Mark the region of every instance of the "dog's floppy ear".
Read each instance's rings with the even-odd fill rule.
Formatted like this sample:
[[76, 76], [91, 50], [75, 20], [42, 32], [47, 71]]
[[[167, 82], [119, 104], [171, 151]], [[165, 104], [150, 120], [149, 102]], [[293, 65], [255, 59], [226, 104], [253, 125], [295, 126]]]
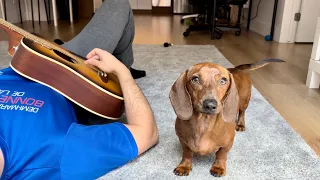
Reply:
[[223, 109], [222, 112], [222, 116], [225, 122], [232, 122], [234, 119], [235, 121], [238, 114], [238, 106], [239, 100], [238, 91], [233, 77], [231, 73], [229, 74], [230, 80], [230, 84], [228, 89], [226, 93], [222, 102]]
[[175, 112], [178, 117], [179, 118], [183, 120], [189, 120], [191, 117], [193, 113], [191, 98], [186, 86], [186, 77], [187, 71], [186, 71], [182, 73], [173, 85], [171, 89], [169, 97], [172, 105]]

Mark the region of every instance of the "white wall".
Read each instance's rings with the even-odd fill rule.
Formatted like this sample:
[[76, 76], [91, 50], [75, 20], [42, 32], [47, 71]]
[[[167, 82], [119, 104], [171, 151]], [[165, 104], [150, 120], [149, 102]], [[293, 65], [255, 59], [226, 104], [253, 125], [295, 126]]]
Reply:
[[[18, 0], [14, 0], [16, 1], [6, 1], [6, 5], [7, 21], [13, 23], [18, 23], [20, 22], [20, 18], [19, 9]], [[31, 7], [31, 0], [23, 0], [25, 1], [21, 1], [21, 6], [22, 20], [24, 21], [28, 20], [32, 20]], [[44, 1], [42, 0], [40, 2], [40, 20], [42, 21], [46, 21], [46, 14], [45, 10]], [[38, 21], [38, 7], [37, 0], [33, 0], [33, 12], [34, 20], [37, 21]], [[52, 4], [50, 4], [51, 19], [53, 19], [52, 8]], [[1, 18], [5, 18], [3, 17], [2, 16], [2, 11], [0, 14]]]
[[[251, 18], [255, 17], [257, 14], [257, 16], [255, 19], [251, 20], [250, 27], [251, 30], [256, 32], [264, 36], [270, 33], [270, 29], [272, 20], [273, 4], [274, 0], [261, 0], [261, 2], [258, 8], [259, 8], [257, 11], [257, 7], [260, 0], [252, 0], [252, 7], [251, 14]], [[258, 11], [258, 15], [257, 13]]]
[[[274, 30], [274, 35], [273, 40], [279, 42], [283, 43], [288, 42], [288, 37], [290, 29], [291, 17], [294, 18], [292, 13], [293, 9], [293, 0], [279, 0], [278, 3], [277, 12]], [[274, 0], [261, 0], [258, 11], [257, 17], [251, 21], [250, 26], [250, 30], [254, 31], [263, 36], [270, 35], [273, 15], [274, 4]], [[260, 0], [252, 0], [252, 5], [251, 18], [255, 17], [257, 12], [257, 7]], [[248, 14], [248, 9], [244, 9], [243, 13], [245, 18]], [[244, 21], [243, 25], [246, 26], [248, 22]]]
[[[258, 4], [260, 0], [251, 0], [252, 2], [251, 18], [250, 26], [250, 30], [254, 31], [263, 36], [270, 35], [272, 21], [274, 2], [274, 0], [261, 0], [258, 11], [258, 15], [257, 10]], [[275, 24], [274, 35], [274, 40], [277, 41], [279, 40], [283, 13], [284, 8], [285, 0], [279, 0], [277, 11], [277, 16]], [[248, 9], [244, 9], [244, 17], [248, 17]], [[246, 21], [243, 23], [245, 27], [247, 23]], [[258, 16], [254, 19], [252, 19], [256, 16], [256, 15]]]

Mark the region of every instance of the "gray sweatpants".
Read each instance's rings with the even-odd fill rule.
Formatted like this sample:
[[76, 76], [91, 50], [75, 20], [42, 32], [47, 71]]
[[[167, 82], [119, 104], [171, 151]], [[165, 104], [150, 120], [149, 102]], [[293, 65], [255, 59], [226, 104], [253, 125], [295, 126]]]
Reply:
[[[93, 17], [80, 33], [74, 37], [74, 38], [62, 45], [64, 48], [81, 56], [86, 57], [89, 52], [95, 48], [99, 48], [107, 51], [112, 54], [116, 57], [124, 64], [129, 68], [132, 66], [134, 60], [133, 56], [132, 45], [133, 40], [135, 31], [134, 26], [133, 12], [130, 6], [129, 0], [105, 0], [99, 9], [98, 9]], [[76, 112], [79, 123], [84, 124], [103, 124], [114, 121], [101, 118], [84, 110], [75, 104], [74, 108]]]
[[129, 68], [132, 66], [134, 59], [133, 57], [132, 44], [134, 37], [135, 32], [133, 15], [129, 0], [105, 0], [88, 24], [84, 27], [82, 31], [72, 39], [64, 44], [62, 46], [68, 50], [77, 54], [84, 57], [92, 50], [95, 48], [99, 48], [107, 51], [112, 54], [117, 58], [124, 64]]

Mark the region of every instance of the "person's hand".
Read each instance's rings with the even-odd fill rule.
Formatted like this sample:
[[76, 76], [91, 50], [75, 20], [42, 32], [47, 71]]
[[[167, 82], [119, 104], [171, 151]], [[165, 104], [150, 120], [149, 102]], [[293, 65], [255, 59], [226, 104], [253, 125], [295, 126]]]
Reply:
[[98, 48], [93, 49], [89, 54], [88, 52], [87, 58], [86, 56], [87, 60], [83, 63], [88, 64], [94, 66], [107, 73], [112, 73], [118, 75], [120, 74], [127, 69], [124, 64], [119, 61], [118, 59], [108, 52]]

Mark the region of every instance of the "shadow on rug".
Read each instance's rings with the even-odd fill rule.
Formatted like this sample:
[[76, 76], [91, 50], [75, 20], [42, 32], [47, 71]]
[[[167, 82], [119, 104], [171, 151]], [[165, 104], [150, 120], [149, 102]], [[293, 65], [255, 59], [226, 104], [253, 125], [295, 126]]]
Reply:
[[[115, 170], [100, 178], [106, 180], [128, 179], [132, 180], [143, 179], [155, 179], [159, 180], [168, 179], [194, 179], [198, 180], [215, 179], [215, 177], [211, 176], [209, 171], [215, 158], [214, 154], [211, 156], [199, 156], [195, 155], [193, 159], [193, 169], [188, 177], [179, 177], [174, 175], [173, 170], [180, 162], [182, 153], [179, 141], [175, 133], [174, 125], [176, 116], [169, 101], [169, 92], [172, 85], [182, 72], [193, 64], [206, 61], [216, 63], [226, 67], [232, 67], [228, 60], [213, 46], [209, 45], [198, 46], [176, 45], [165, 49], [162, 45], [134, 45], [134, 51], [135, 59], [134, 68], [146, 70], [147, 77], [136, 80], [145, 94], [153, 110], [160, 131], [159, 144], [135, 160], [122, 167]], [[320, 163], [319, 159], [315, 153], [266, 100], [262, 96], [254, 87], [251, 100], [246, 113], [246, 132], [237, 132], [233, 147], [228, 155], [227, 164], [226, 176], [218, 179], [297, 179], [320, 179]], [[1, 59], [0, 63], [0, 67], [7, 67], [9, 62], [10, 58], [7, 54], [7, 44], [0, 44]]]

